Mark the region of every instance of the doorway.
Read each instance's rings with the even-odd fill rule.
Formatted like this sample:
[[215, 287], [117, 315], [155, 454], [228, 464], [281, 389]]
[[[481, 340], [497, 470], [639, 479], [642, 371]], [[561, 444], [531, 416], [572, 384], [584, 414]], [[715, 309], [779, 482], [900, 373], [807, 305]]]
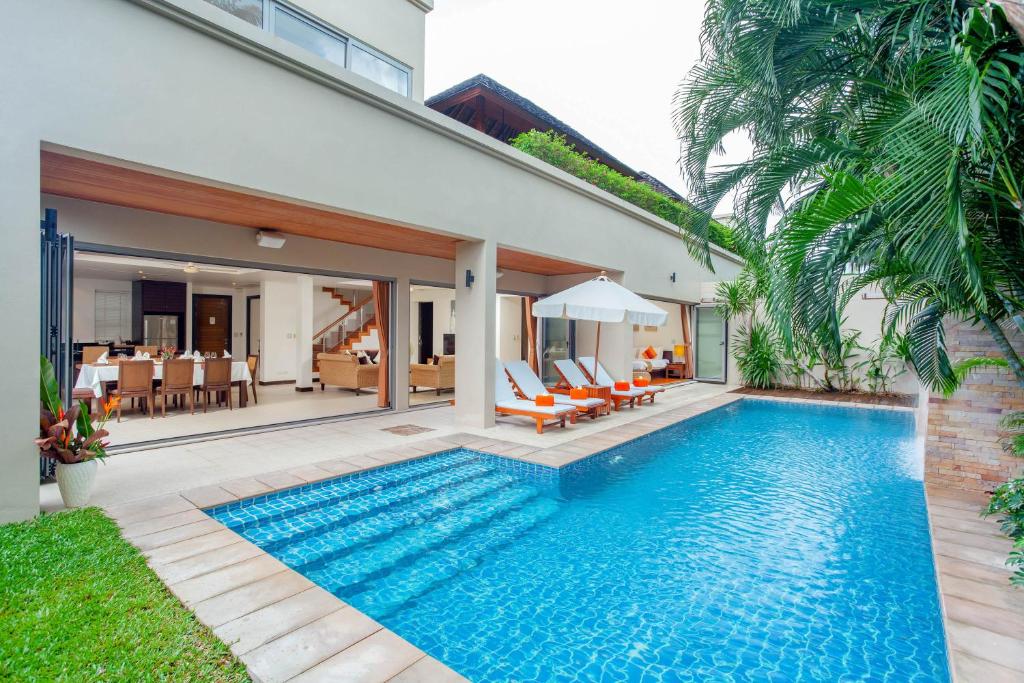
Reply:
[[226, 350], [230, 350], [232, 334], [231, 320], [232, 314], [232, 297], [223, 295], [193, 294], [193, 319], [192, 348], [202, 353], [216, 353], [219, 357]]
[[695, 310], [696, 318], [695, 353], [695, 378], [700, 381], [717, 382], [726, 382], [727, 326], [726, 322], [713, 307], [697, 307]]
[[547, 385], [555, 384], [560, 380], [560, 376], [555, 367], [555, 361], [575, 358], [575, 321], [559, 318], [542, 318], [541, 333], [542, 363], [542, 381]]
[[424, 364], [434, 355], [433, 345], [434, 327], [433, 317], [434, 309], [434, 302], [422, 301], [418, 303], [417, 357], [419, 363]]

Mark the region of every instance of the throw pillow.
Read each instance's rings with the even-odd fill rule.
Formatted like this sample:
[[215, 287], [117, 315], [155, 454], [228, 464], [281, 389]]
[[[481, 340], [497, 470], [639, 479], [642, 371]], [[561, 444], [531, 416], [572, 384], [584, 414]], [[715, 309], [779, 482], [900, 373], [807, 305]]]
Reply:
[[653, 346], [648, 346], [644, 351], [644, 357], [649, 360], [651, 360], [657, 357], [657, 354]]

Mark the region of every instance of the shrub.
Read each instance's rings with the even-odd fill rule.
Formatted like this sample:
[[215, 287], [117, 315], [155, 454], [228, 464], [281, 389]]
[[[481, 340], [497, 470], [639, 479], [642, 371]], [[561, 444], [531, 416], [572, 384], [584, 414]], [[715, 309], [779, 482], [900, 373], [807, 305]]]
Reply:
[[[521, 134], [509, 142], [513, 147], [575, 176], [649, 212], [677, 226], [684, 231], [691, 232], [698, 213], [694, 207], [669, 198], [646, 184], [622, 174], [576, 150], [574, 146], [566, 142], [565, 137], [552, 131], [542, 132], [532, 130]], [[712, 219], [708, 226], [708, 239], [713, 243], [732, 252], [736, 249], [731, 229]]]
[[766, 324], [752, 323], [748, 328], [740, 326], [734, 339], [737, 345], [735, 354], [738, 369], [746, 386], [763, 389], [771, 388], [775, 383], [782, 370], [781, 345]]
[[1006, 535], [1013, 539], [1014, 545], [1006, 564], [1015, 570], [1011, 580], [1013, 584], [1024, 586], [1024, 478], [1018, 478], [1004, 483], [995, 489], [987, 507], [982, 514], [986, 516], [998, 515], [1001, 528]]

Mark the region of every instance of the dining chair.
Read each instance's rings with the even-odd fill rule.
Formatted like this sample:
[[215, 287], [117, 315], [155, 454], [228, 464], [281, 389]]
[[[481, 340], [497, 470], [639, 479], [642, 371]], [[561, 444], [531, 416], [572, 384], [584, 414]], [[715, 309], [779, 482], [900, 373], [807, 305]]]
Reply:
[[82, 347], [82, 358], [81, 362], [84, 364], [91, 364], [95, 362], [105, 353], [109, 353], [109, 346], [86, 346]]
[[148, 353], [150, 357], [155, 359], [159, 352], [159, 347], [154, 345], [138, 345], [134, 347], [134, 352], [137, 354], [143, 354]]
[[153, 386], [154, 364], [153, 360], [138, 360], [140, 361], [124, 362], [118, 364], [118, 378], [116, 387], [110, 393], [120, 399], [117, 406], [117, 422], [120, 422], [123, 402], [127, 398], [131, 398], [133, 409], [135, 405], [135, 398], [146, 399], [151, 419], [154, 415], [154, 390]]
[[[251, 387], [254, 401], [258, 406], [258, 400], [256, 388], [257, 383], [259, 360], [259, 354], [249, 354], [246, 360], [251, 377]], [[243, 390], [245, 390], [244, 383], [243, 384]]]
[[[204, 414], [207, 411], [210, 399], [210, 392], [225, 392], [229, 409], [232, 409], [231, 379], [232, 369], [232, 360], [223, 358], [206, 359], [201, 390], [204, 396]], [[220, 401], [218, 396], [218, 406]]]
[[163, 377], [160, 392], [162, 407], [162, 415], [166, 418], [167, 396], [182, 396], [181, 403], [184, 408], [186, 395], [188, 399], [190, 414], [194, 414], [194, 358], [180, 358], [163, 361]]

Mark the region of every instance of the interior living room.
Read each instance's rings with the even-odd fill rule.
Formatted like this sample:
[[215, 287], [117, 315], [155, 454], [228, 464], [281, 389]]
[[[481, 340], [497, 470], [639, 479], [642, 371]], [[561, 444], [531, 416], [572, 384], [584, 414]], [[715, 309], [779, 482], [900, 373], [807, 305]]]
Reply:
[[[306, 421], [376, 410], [380, 348], [371, 281], [214, 264], [81, 251], [76, 252], [73, 291], [73, 334], [76, 396], [97, 403], [123, 393], [120, 419], [113, 418], [107, 427], [120, 446], [297, 421]], [[162, 376], [170, 360], [191, 359], [194, 375], [193, 390], [171, 393]], [[203, 368], [216, 359], [231, 360], [230, 389], [205, 390]], [[136, 359], [153, 362], [152, 376], [139, 388], [126, 387], [121, 368], [138, 365]], [[297, 386], [303, 363], [310, 363], [312, 386]]]

